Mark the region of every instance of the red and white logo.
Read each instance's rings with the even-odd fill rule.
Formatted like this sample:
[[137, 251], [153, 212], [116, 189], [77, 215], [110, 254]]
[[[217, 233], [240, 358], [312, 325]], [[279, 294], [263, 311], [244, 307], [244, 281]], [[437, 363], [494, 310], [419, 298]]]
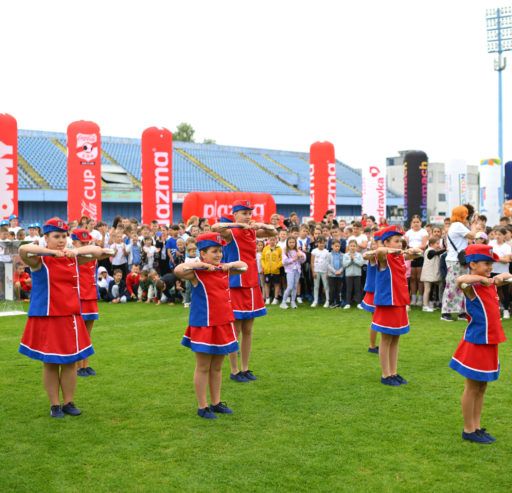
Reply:
[[98, 138], [97, 134], [87, 134], [77, 133], [77, 156], [82, 160], [86, 162], [92, 164], [96, 164], [90, 162], [93, 161], [98, 157], [98, 149], [97, 144]]

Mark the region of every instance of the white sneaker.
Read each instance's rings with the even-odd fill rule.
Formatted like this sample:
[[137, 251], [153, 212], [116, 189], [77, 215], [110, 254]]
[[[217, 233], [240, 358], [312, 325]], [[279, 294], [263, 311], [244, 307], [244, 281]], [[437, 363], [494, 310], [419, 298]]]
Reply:
[[274, 298], [271, 304], [274, 305], [279, 304], [279, 300], [276, 298]]
[[302, 297], [298, 296], [300, 297], [297, 297], [296, 302], [300, 304], [304, 303], [303, 302]]
[[184, 308], [189, 308], [190, 307], [190, 303], [184, 303]]
[[434, 308], [432, 308], [428, 306], [423, 306], [422, 311], [425, 312], [433, 312], [435, 311]]
[[421, 294], [417, 299], [416, 306], [423, 306], [423, 297]]
[[280, 304], [280, 308], [284, 309], [288, 309], [289, 308], [287, 304], [285, 303], [287, 302], [284, 302]]
[[411, 295], [410, 302], [411, 306], [416, 306], [417, 299], [416, 295]]
[[313, 301], [313, 303], [311, 305], [312, 308], [316, 307], [318, 305], [317, 301]]
[[350, 309], [351, 307], [351, 305], [349, 304], [347, 304], [342, 308], [346, 309]]
[[297, 306], [295, 302], [293, 300], [291, 303], [291, 308], [296, 309], [297, 309]]
[[358, 304], [357, 307], [358, 309], [363, 310], [363, 308], [361, 304]]
[[266, 305], [270, 304], [270, 298], [266, 298], [265, 303]]
[[503, 313], [503, 318], [506, 319], [510, 319], [510, 314], [509, 310], [504, 310]]
[[325, 308], [329, 308], [329, 303], [330, 302], [326, 301], [323, 306]]
[[409, 312], [411, 309], [410, 305], [407, 305], [406, 307], [406, 311]]

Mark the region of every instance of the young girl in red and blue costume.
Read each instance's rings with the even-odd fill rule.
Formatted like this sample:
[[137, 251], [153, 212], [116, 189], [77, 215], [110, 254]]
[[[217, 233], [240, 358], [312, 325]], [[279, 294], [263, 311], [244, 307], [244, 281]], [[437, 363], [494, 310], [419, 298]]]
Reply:
[[[223, 219], [218, 223], [212, 226], [212, 231], [218, 232], [227, 243], [224, 249], [224, 260], [228, 262], [241, 260], [248, 265], [247, 271], [243, 274], [230, 277], [230, 287], [237, 334], [241, 341], [241, 370], [239, 370], [237, 353], [231, 353], [229, 357], [231, 369], [230, 379], [239, 382], [247, 382], [258, 379], [248, 367], [252, 343], [252, 331], [255, 318], [266, 315], [266, 310], [259, 282], [259, 277], [256, 259], [256, 239], [277, 236], [277, 232], [273, 226], [251, 221], [252, 209], [250, 201], [238, 200], [233, 203], [232, 210], [232, 216]], [[229, 222], [232, 217], [233, 222]]]
[[[87, 331], [90, 338], [92, 332], [94, 321], [99, 319], [97, 299], [98, 299], [98, 293], [96, 281], [97, 279], [97, 261], [93, 260], [86, 263], [79, 264], [79, 285], [81, 312]], [[74, 248], [79, 248], [87, 246], [93, 239], [88, 230], [82, 229], [74, 229], [71, 234]], [[92, 368], [88, 366], [88, 356], [84, 359], [77, 362], [77, 375], [86, 377], [96, 375], [96, 373]], [[99, 260], [109, 258], [109, 255], [105, 254]], [[102, 249], [103, 253], [106, 250]]]
[[498, 345], [506, 340], [501, 322], [497, 287], [502, 286], [512, 275], [507, 272], [491, 278], [493, 263], [499, 260], [499, 256], [493, 252], [492, 246], [483, 244], [472, 244], [465, 248], [466, 259], [472, 272], [457, 278], [457, 286], [464, 292], [466, 311], [469, 323], [449, 365], [453, 369], [466, 378], [465, 387], [461, 401], [464, 424], [462, 439], [482, 444], [489, 444], [496, 441], [480, 423], [487, 382], [498, 380], [500, 368], [498, 356]]
[[[363, 255], [363, 259], [368, 261], [365, 286], [364, 287], [365, 295], [361, 304], [363, 309], [373, 314], [375, 311], [374, 299], [375, 289], [375, 283], [377, 268], [377, 260], [374, 250], [368, 250]], [[369, 331], [370, 341], [370, 345], [367, 352], [378, 354], [380, 349], [377, 345], [377, 332], [370, 327]], [[380, 232], [375, 232], [373, 239], [375, 249], [382, 245], [381, 244]]]
[[404, 233], [400, 226], [394, 225], [380, 230], [380, 237], [384, 246], [375, 250], [378, 265], [376, 273], [374, 301], [375, 309], [371, 329], [382, 334], [379, 350], [379, 357], [382, 370], [381, 383], [392, 386], [407, 384], [406, 380], [397, 373], [398, 355], [398, 348], [400, 336], [410, 331], [407, 311], [407, 307], [410, 303], [409, 291], [407, 282], [405, 260], [419, 256], [422, 252], [418, 249], [402, 250], [402, 237]]
[[[75, 249], [66, 249], [68, 225], [61, 219], [53, 218], [46, 222], [43, 227], [47, 248], [32, 244], [23, 245], [18, 249], [22, 260], [31, 268], [33, 286], [27, 321], [20, 345], [19, 352], [29, 357], [43, 362], [43, 382], [51, 404], [51, 416], [60, 418], [67, 414], [74, 416], [82, 413], [73, 403], [77, 375], [75, 363], [95, 353], [81, 315], [78, 266], [100, 257], [102, 253], [101, 247], [91, 246]], [[64, 405], [60, 404], [60, 390]], [[83, 257], [89, 254], [92, 258]]]
[[[220, 401], [220, 393], [222, 377], [222, 365], [225, 355], [239, 350], [229, 287], [229, 277], [243, 273], [247, 268], [247, 264], [240, 261], [222, 263], [224, 241], [218, 233], [205, 233], [197, 237], [197, 246], [201, 260], [178, 265], [174, 272], [177, 277], [190, 281], [192, 290], [189, 323], [181, 344], [189, 348], [196, 354], [196, 367], [194, 375], [194, 385], [198, 402], [198, 415], [203, 418], [216, 419], [215, 412], [231, 414], [232, 410]], [[207, 406], [207, 389], [209, 383], [211, 404]]]

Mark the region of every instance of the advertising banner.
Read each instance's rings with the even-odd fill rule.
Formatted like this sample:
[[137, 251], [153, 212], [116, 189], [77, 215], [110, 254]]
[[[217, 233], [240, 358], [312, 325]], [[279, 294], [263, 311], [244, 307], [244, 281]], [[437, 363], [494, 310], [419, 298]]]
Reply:
[[428, 158], [425, 152], [421, 151], [411, 151], [406, 154], [404, 162], [404, 219], [405, 229], [409, 228], [412, 216], [416, 214], [419, 215], [423, 224], [427, 224], [427, 198], [428, 176]]
[[310, 214], [316, 222], [321, 222], [327, 210], [332, 210], [336, 217], [336, 173], [335, 150], [333, 144], [326, 142], [314, 142], [310, 148]]
[[68, 190], [68, 221], [79, 220], [81, 216], [86, 216], [96, 221], [101, 221], [101, 139], [99, 126], [95, 122], [83, 121], [77, 121], [70, 124], [67, 129], [67, 168]]
[[14, 117], [8, 114], [0, 114], [0, 219], [8, 219], [10, 215], [14, 215], [18, 216], [18, 192], [17, 151], [17, 123]]
[[505, 201], [511, 200], [512, 198], [512, 161], [508, 161], [505, 165]]
[[498, 225], [501, 214], [500, 202], [501, 196], [501, 165], [499, 159], [487, 159], [481, 161], [479, 169], [480, 191], [480, 213], [487, 216], [487, 224], [492, 225]]
[[249, 200], [254, 209], [252, 216], [256, 221], [261, 222], [270, 223], [270, 218], [272, 214], [276, 213], [276, 206], [272, 195], [265, 193], [239, 192], [196, 192], [195, 191], [187, 194], [183, 202], [182, 211], [182, 215], [185, 222], [193, 215], [207, 218], [210, 224], [217, 223], [220, 217], [231, 213], [231, 208], [234, 201], [239, 200]]
[[362, 169], [362, 214], [374, 216], [378, 224], [380, 218], [386, 218], [386, 166], [369, 166]]
[[141, 146], [142, 157], [141, 174], [142, 191], [141, 196], [141, 204], [142, 210], [141, 215], [143, 224], [150, 224], [152, 220], [157, 220], [159, 224], [166, 225], [173, 223], [172, 196], [172, 133], [165, 128], [152, 127], [145, 129], [142, 135]]

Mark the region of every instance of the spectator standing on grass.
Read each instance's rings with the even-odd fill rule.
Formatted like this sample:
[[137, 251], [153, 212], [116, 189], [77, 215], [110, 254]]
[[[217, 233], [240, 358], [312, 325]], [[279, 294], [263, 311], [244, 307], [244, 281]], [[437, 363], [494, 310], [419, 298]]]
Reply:
[[420, 280], [424, 285], [424, 289], [423, 306], [422, 311], [429, 312], [433, 312], [434, 309], [430, 301], [430, 297], [433, 287], [437, 286], [439, 291], [441, 288], [442, 278], [440, 261], [441, 263], [441, 257], [446, 251], [440, 247], [440, 238], [434, 236], [428, 240], [428, 246], [424, 255], [424, 262], [422, 267]]
[[[199, 249], [200, 261], [179, 265], [174, 272], [181, 279], [192, 283], [192, 297], [189, 323], [181, 344], [191, 349], [196, 355], [196, 366], [194, 374], [194, 384], [198, 405], [197, 415], [203, 418], [217, 419], [216, 413], [230, 414], [234, 413], [221, 399], [222, 366], [225, 355], [238, 351], [239, 347], [235, 327], [229, 285], [229, 277], [245, 272], [247, 268], [246, 262], [238, 261], [221, 264], [225, 242], [218, 233], [206, 233], [197, 237], [197, 248]], [[210, 391], [210, 404], [208, 407], [207, 394], [208, 387]]]
[[325, 299], [324, 308], [329, 308], [329, 286], [327, 280], [327, 275], [329, 264], [330, 252], [325, 247], [325, 238], [320, 235], [316, 241], [317, 247], [311, 251], [311, 266], [314, 285], [314, 299], [311, 307], [317, 307], [321, 295], [320, 284], [321, 283], [325, 291]]
[[288, 309], [287, 300], [290, 296], [291, 304], [291, 308], [297, 308], [296, 302], [297, 289], [300, 277], [302, 263], [305, 261], [306, 257], [304, 253], [297, 248], [297, 240], [293, 235], [287, 238], [283, 254], [283, 264], [287, 279], [287, 287], [283, 295], [283, 298], [280, 307], [284, 309]]
[[282, 249], [277, 244], [276, 237], [270, 237], [268, 245], [263, 248], [261, 261], [265, 278], [265, 298], [266, 296], [265, 304], [270, 304], [270, 298], [271, 286], [274, 286], [274, 298], [271, 304], [278, 304], [281, 284], [280, 275], [280, 270], [283, 265], [282, 260]]
[[361, 302], [361, 281], [362, 267], [364, 264], [362, 254], [357, 251], [357, 242], [354, 238], [348, 241], [348, 252], [343, 255], [343, 267], [345, 276], [346, 292], [345, 304], [344, 309], [350, 309], [352, 301], [356, 304], [357, 308], [362, 309]]
[[[421, 281], [421, 274], [424, 258], [422, 256], [413, 260], [411, 264], [410, 290], [411, 294], [411, 305], [423, 306], [423, 295], [424, 287]], [[411, 223], [411, 227], [404, 236], [407, 242], [408, 247], [413, 248], [420, 248], [423, 252], [426, 248], [429, 234], [422, 226], [421, 217], [416, 214], [412, 216]]]
[[[500, 274], [508, 273], [511, 260], [512, 260], [512, 248], [504, 241], [507, 231], [504, 227], [499, 227], [494, 229], [495, 235], [495, 239], [488, 244], [493, 248], [493, 252], [500, 258], [496, 261], [493, 264], [491, 277], [494, 277]], [[503, 319], [510, 319], [510, 286], [507, 284], [503, 284], [498, 290], [503, 308]]]
[[342, 302], [341, 296], [344, 270], [343, 265], [343, 254], [341, 251], [341, 242], [337, 239], [332, 240], [332, 250], [329, 258], [328, 271], [328, 278], [330, 298], [330, 307], [333, 308], [340, 307]]
[[476, 234], [477, 220], [477, 216], [469, 218], [469, 209], [465, 206], [456, 206], [452, 211], [449, 227], [446, 234], [446, 245], [447, 249], [446, 262], [447, 270], [446, 283], [442, 299], [442, 312], [441, 319], [448, 322], [454, 321], [452, 317], [453, 313], [457, 314], [459, 319], [466, 320], [464, 301], [464, 295], [457, 285], [457, 278], [467, 273], [468, 267], [462, 265], [459, 261], [458, 254], [468, 246], [469, 242], [474, 240]]
[[122, 274], [122, 278], [125, 279], [128, 272], [128, 257], [126, 249], [126, 245], [123, 240], [123, 236], [121, 232], [116, 232], [113, 236], [114, 243], [111, 245], [111, 249], [114, 251], [114, 255], [111, 259], [112, 269], [113, 271], [120, 270]]

